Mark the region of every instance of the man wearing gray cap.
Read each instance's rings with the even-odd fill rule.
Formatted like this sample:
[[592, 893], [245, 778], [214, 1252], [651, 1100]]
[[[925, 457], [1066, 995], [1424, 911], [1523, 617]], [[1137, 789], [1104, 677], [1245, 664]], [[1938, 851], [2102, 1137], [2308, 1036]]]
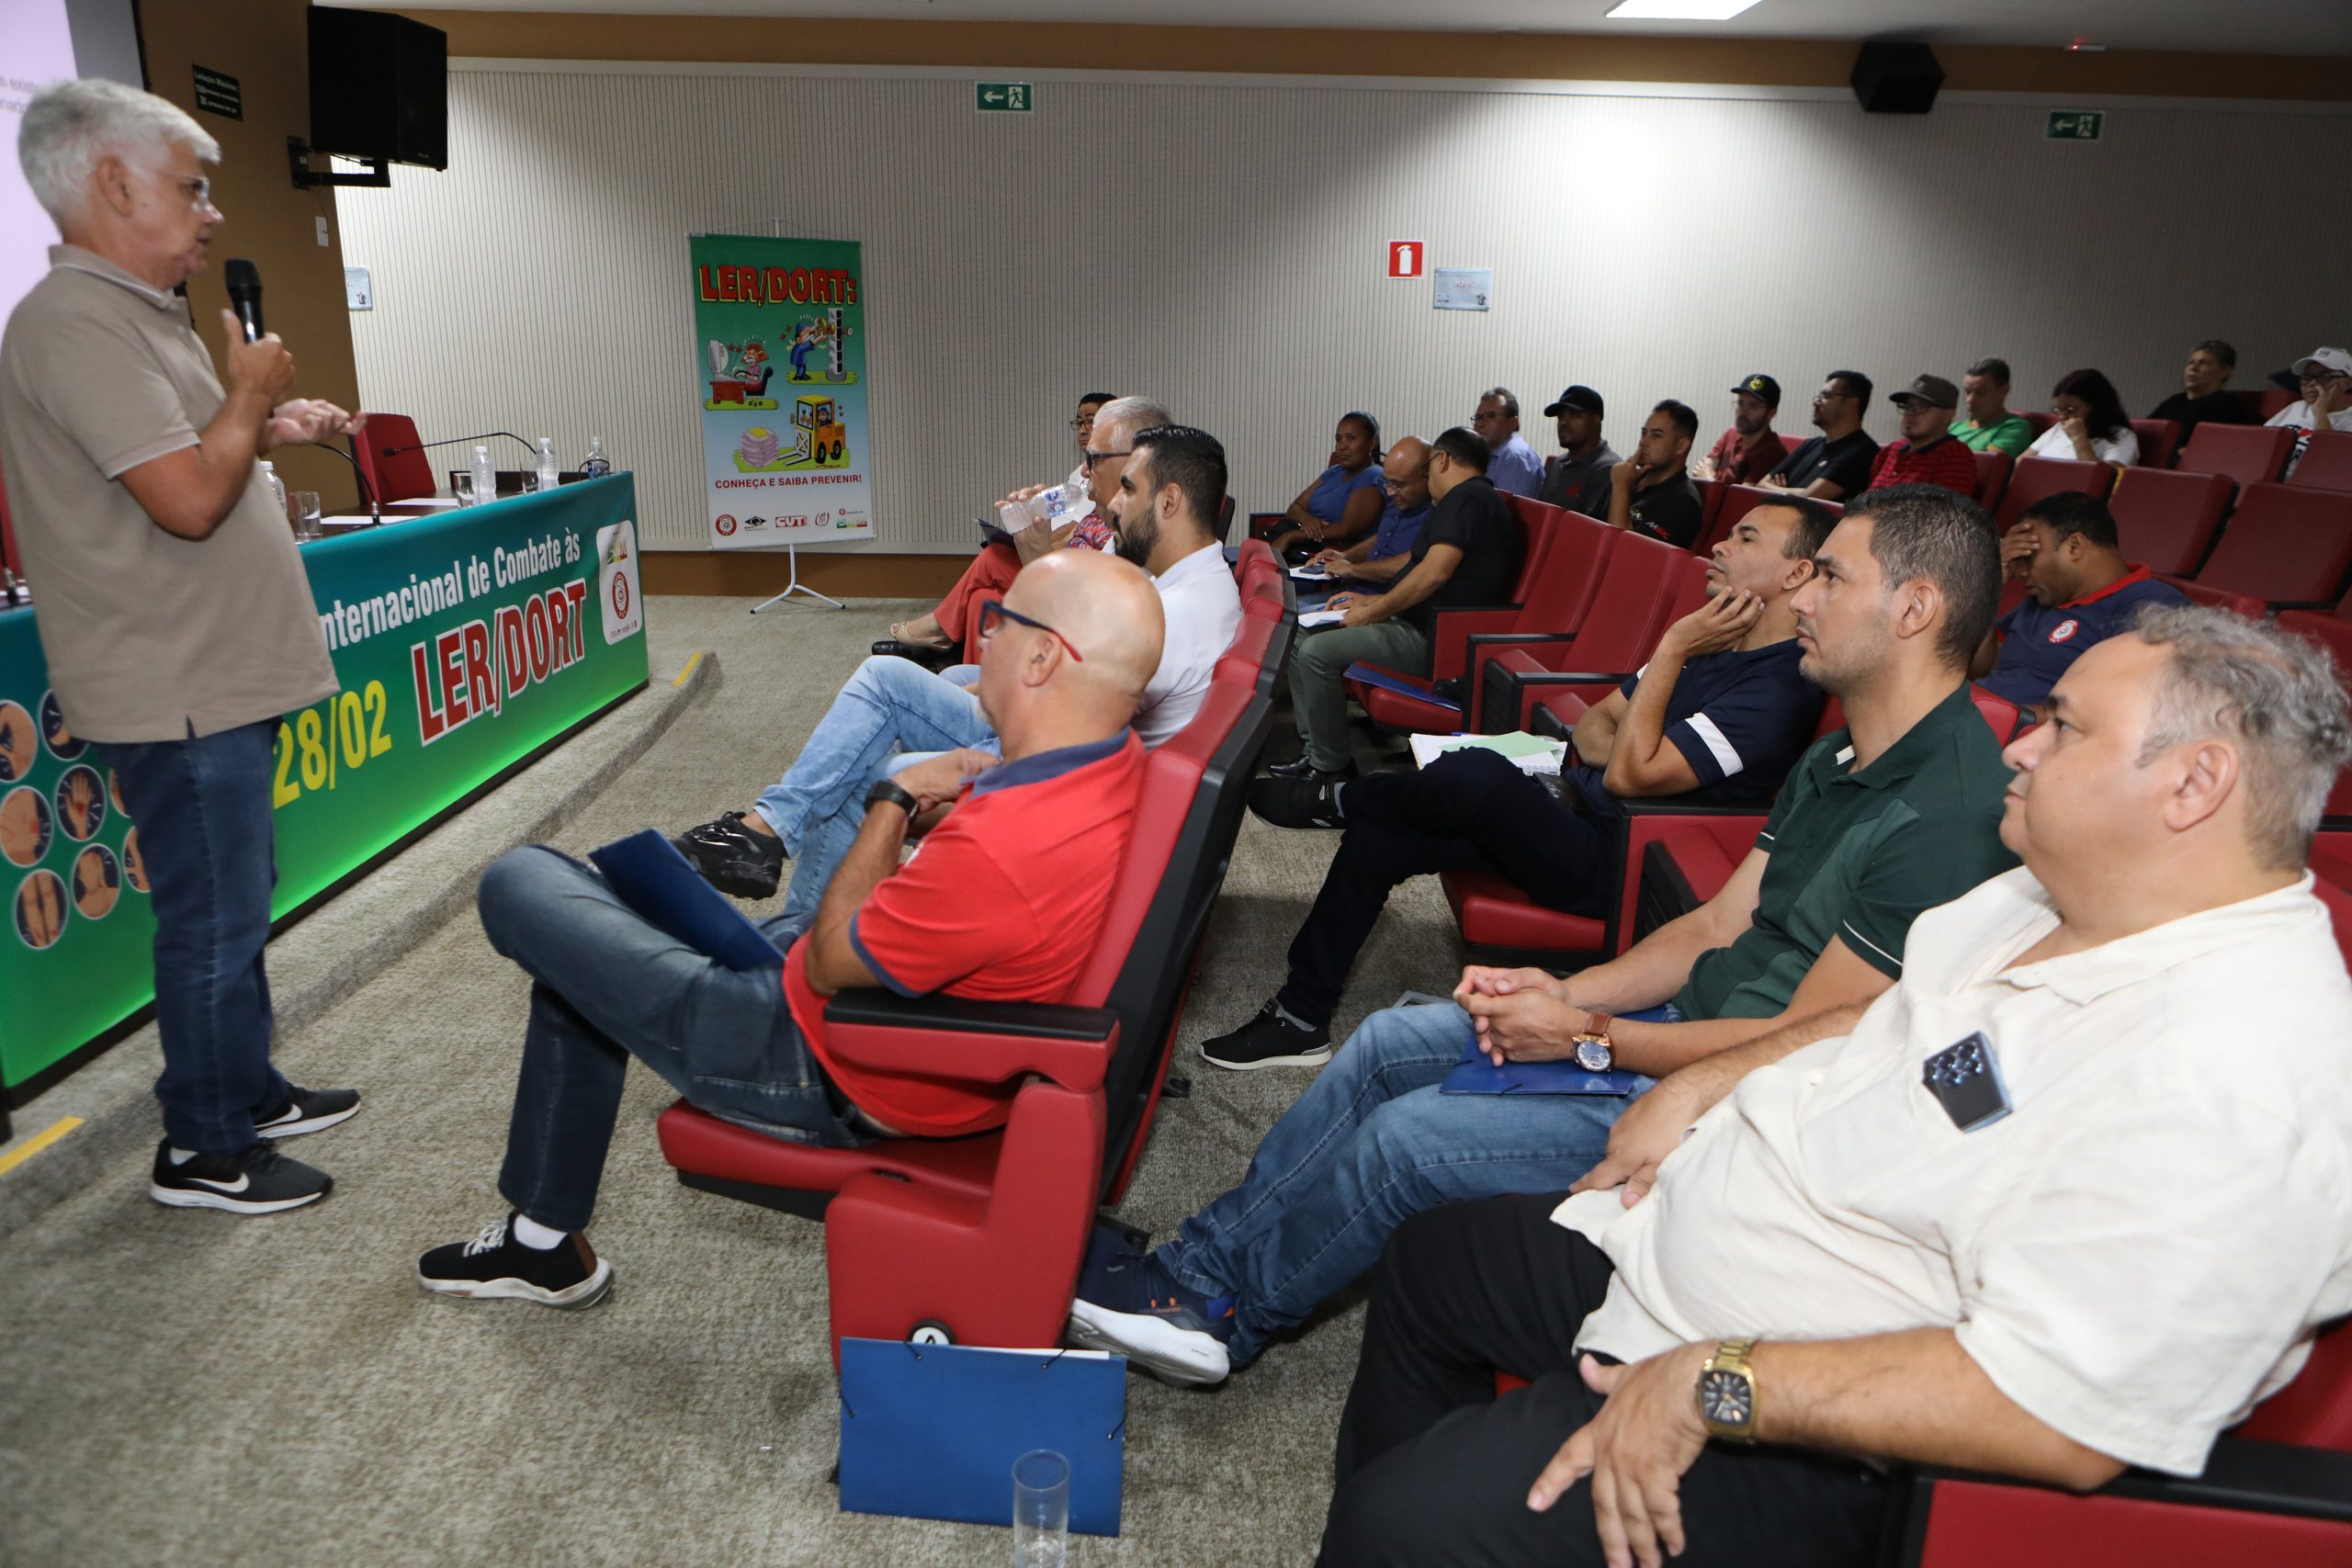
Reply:
[[1570, 385], [1544, 412], [1556, 421], [1556, 434], [1562, 451], [1547, 462], [1534, 499], [1597, 518], [1606, 517], [1611, 499], [1610, 471], [1621, 459], [1600, 434], [1605, 410], [1601, 395], [1589, 386]]
[[1921, 375], [1906, 389], [1889, 398], [1900, 410], [1903, 439], [1882, 447], [1871, 470], [1868, 488], [1902, 483], [1932, 483], [1973, 498], [1976, 478], [1973, 453], [1949, 432], [1960, 397], [1952, 382], [1936, 375]]
[[2322, 347], [2293, 364], [2291, 370], [2300, 381], [2302, 399], [2265, 422], [2269, 426], [2294, 429], [2299, 433], [2285, 472], [2290, 476], [2308, 447], [2311, 431], [2323, 426], [2338, 431], [2352, 430], [2352, 354], [2340, 347]]

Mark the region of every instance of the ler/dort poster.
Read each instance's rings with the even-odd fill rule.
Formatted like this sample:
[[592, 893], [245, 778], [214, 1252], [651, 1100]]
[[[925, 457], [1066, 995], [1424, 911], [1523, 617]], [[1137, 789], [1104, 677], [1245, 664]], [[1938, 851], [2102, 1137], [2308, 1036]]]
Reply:
[[701, 408], [704, 480], [712, 548], [872, 538], [872, 476], [859, 243], [705, 233], [689, 237], [695, 295], [694, 384]]

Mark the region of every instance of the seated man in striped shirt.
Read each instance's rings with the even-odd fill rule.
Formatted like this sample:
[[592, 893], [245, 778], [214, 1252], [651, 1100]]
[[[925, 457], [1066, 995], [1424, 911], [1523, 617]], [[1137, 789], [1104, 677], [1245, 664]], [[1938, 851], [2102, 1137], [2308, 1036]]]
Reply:
[[1903, 439], [1882, 447], [1874, 462], [1870, 483], [1872, 488], [1900, 483], [1936, 484], [1973, 498], [1977, 479], [1973, 452], [1950, 432], [1960, 394], [1950, 380], [1932, 375], [1921, 375], [1905, 389], [1893, 394], [1889, 400], [1900, 408]]

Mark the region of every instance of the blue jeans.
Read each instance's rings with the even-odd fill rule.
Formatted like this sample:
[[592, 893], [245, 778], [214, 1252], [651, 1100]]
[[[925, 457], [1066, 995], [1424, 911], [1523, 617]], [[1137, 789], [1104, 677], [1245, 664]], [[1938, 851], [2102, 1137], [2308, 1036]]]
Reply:
[[997, 743], [967, 682], [937, 675], [905, 659], [879, 656], [867, 659], [843, 687], [783, 778], [762, 794], [753, 808], [778, 834], [795, 864], [785, 908], [786, 917], [811, 919], [834, 870], [854, 841], [863, 822], [865, 796], [872, 783], [886, 775], [885, 762], [896, 753], [936, 751]]
[[[527, 846], [504, 854], [485, 872], [477, 899], [491, 946], [523, 968], [535, 981], [500, 1190], [522, 1213], [554, 1228], [577, 1232], [588, 1224], [619, 1107], [628, 1059], [634, 1055], [698, 1109], [775, 1135], [837, 1145], [860, 1142], [854, 1111], [827, 1080], [786, 1006], [779, 966], [747, 972], [728, 969], [665, 934], [627, 907], [594, 870], [543, 846]], [[788, 948], [802, 922], [776, 916], [761, 926], [778, 948]]]
[[1454, 1004], [1393, 1007], [1370, 1017], [1264, 1137], [1241, 1183], [1189, 1218], [1157, 1253], [1182, 1284], [1210, 1297], [1235, 1297], [1235, 1329], [1227, 1351], [1236, 1366], [1255, 1359], [1274, 1332], [1295, 1325], [1374, 1265], [1393, 1231], [1414, 1213], [1453, 1201], [1564, 1189], [1604, 1157], [1609, 1132], [1631, 1097], [1444, 1095], [1437, 1089], [1476, 1035], [1467, 1013]]
[[288, 1100], [288, 1086], [269, 1060], [273, 1019], [264, 962], [275, 874], [271, 795], [273, 743], [279, 722], [274, 718], [199, 738], [144, 743], [100, 743], [98, 750], [119, 781], [126, 808], [138, 828], [156, 925], [153, 957], [157, 1021], [164, 1065], [154, 1087], [171, 1145], [202, 1154], [234, 1154], [254, 1143], [254, 1116], [273, 1113]]

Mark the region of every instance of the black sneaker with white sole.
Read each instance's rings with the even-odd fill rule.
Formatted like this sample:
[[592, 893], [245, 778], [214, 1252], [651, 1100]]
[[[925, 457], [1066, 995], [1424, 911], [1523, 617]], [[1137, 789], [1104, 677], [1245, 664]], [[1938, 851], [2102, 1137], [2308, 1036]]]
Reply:
[[597, 1258], [582, 1234], [571, 1233], [552, 1248], [530, 1248], [514, 1235], [512, 1213], [507, 1218], [489, 1224], [473, 1239], [437, 1247], [421, 1256], [416, 1272], [420, 1283], [426, 1291], [468, 1299], [517, 1299], [564, 1309], [586, 1308], [599, 1303], [610, 1290], [612, 1272], [609, 1263]]
[[319, 1132], [339, 1124], [355, 1115], [361, 1099], [357, 1091], [346, 1089], [308, 1089], [289, 1085], [289, 1098], [285, 1106], [273, 1115], [255, 1118], [254, 1128], [258, 1136], [274, 1139]]
[[1200, 1047], [1201, 1056], [1210, 1064], [1236, 1071], [1282, 1066], [1318, 1066], [1329, 1061], [1331, 1051], [1328, 1028], [1311, 1027], [1295, 1022], [1282, 1013], [1275, 1002], [1269, 1002], [1254, 1018], [1234, 1032], [1204, 1041]]
[[167, 1138], [158, 1145], [151, 1181], [151, 1198], [170, 1207], [215, 1209], [245, 1216], [273, 1213], [306, 1205], [325, 1197], [333, 1190], [333, 1179], [318, 1169], [278, 1154], [273, 1142], [263, 1138], [237, 1155], [197, 1155], [175, 1164]]
[[746, 813], [729, 810], [715, 820], [687, 829], [670, 840], [702, 877], [721, 892], [744, 899], [764, 899], [775, 896], [780, 884], [785, 855], [781, 840], [773, 834], [759, 832], [744, 825]]

